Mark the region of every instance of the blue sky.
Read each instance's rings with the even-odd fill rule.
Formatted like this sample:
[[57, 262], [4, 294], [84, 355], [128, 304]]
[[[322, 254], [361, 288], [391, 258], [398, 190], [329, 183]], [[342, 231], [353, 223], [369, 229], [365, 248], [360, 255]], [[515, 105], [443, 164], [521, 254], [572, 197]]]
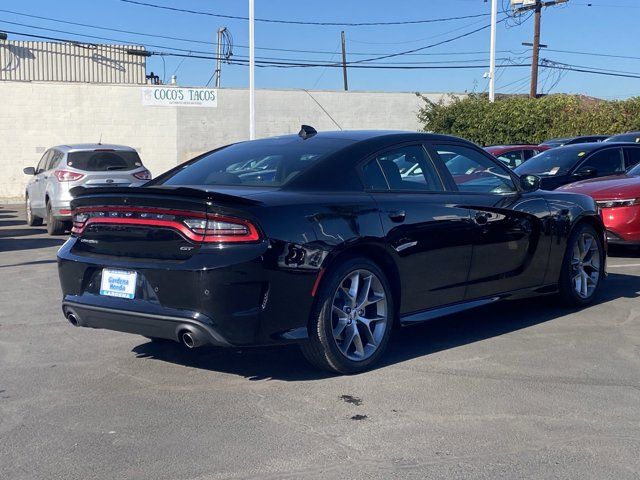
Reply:
[[[215, 52], [215, 32], [219, 26], [229, 27], [234, 39], [234, 52], [239, 58], [247, 55], [248, 30], [246, 21], [172, 12], [125, 3], [119, 0], [3, 0], [0, 9], [105, 27], [211, 42], [211, 46], [111, 32], [21, 16], [0, 11], [0, 29], [77, 39], [81, 37], [4, 23], [12, 22], [107, 37], [134, 43], [151, 43], [162, 46]], [[640, 41], [640, 2], [636, 0], [594, 0], [590, 2], [571, 0], [564, 6], [545, 9], [542, 21], [542, 43], [549, 45], [549, 50], [542, 50], [542, 58], [573, 65], [640, 74], [640, 53], [636, 52]], [[367, 54], [392, 53], [422, 47], [478, 28], [489, 23], [488, 17], [414, 25], [365, 27], [308, 26], [256, 23], [256, 46], [334, 52], [319, 54], [256, 50], [257, 56], [310, 61], [339, 61], [340, 30], [345, 30], [348, 52]], [[327, 0], [318, 1], [256, 0], [256, 17], [281, 19], [340, 22], [366, 22], [427, 19], [488, 13], [491, 5], [481, 0]], [[349, 69], [349, 83], [352, 90], [413, 91], [485, 91], [487, 87], [483, 68], [459, 70], [389, 70]], [[622, 78], [543, 69], [539, 81], [545, 92], [559, 79], [552, 91], [578, 93], [608, 98], [624, 98], [640, 94], [640, 78]], [[342, 89], [342, 71], [334, 68], [299, 68], [293, 69], [259, 68], [256, 72], [257, 88]], [[420, 52], [430, 55], [397, 57], [383, 62], [450, 62], [456, 64], [488, 61], [489, 29], [459, 40]], [[164, 65], [158, 56], [148, 60], [148, 70], [168, 78], [176, 72], [180, 84], [202, 86], [210, 79], [214, 66], [214, 61], [165, 57]], [[498, 32], [498, 65], [529, 62], [530, 51], [520, 43], [531, 40], [534, 22], [530, 19], [520, 26], [507, 22], [500, 24]], [[145, 0], [150, 3], [229, 15], [246, 16], [248, 0]], [[497, 91], [506, 93], [528, 93], [528, 67], [505, 67], [498, 70]], [[248, 70], [245, 66], [223, 65], [222, 86], [243, 87], [248, 84]], [[588, 53], [638, 57], [634, 59], [572, 54], [550, 50], [567, 50]], [[367, 58], [367, 55], [350, 55], [349, 60]]]

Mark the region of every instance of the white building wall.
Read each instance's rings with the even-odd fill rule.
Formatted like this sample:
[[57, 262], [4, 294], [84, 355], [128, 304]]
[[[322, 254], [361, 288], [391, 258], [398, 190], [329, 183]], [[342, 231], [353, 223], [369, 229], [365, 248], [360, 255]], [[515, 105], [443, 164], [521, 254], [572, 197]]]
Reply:
[[[21, 200], [27, 179], [21, 170], [27, 166], [35, 166], [45, 148], [60, 144], [96, 142], [101, 138], [103, 142], [130, 145], [138, 150], [145, 164], [156, 175], [196, 155], [231, 142], [248, 138], [248, 91], [244, 89], [223, 89], [219, 91], [217, 108], [142, 106], [140, 86], [23, 82], [0, 81], [0, 198], [3, 202]], [[413, 93], [347, 92], [315, 91], [311, 93], [343, 129], [387, 129], [418, 130], [417, 113], [423, 102]], [[291, 90], [258, 90], [256, 94], [257, 135], [261, 137], [297, 132], [303, 122], [321, 130], [335, 130], [339, 128], [305, 91]], [[444, 94], [429, 94], [430, 99], [441, 99]]]

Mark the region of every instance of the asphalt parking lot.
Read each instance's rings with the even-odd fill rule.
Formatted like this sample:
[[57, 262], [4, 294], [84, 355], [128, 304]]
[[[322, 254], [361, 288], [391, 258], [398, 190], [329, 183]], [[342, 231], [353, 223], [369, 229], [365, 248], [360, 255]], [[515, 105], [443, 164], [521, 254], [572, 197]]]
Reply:
[[348, 378], [325, 375], [308, 366], [296, 348], [214, 349], [186, 350], [179, 345], [157, 345], [133, 335], [71, 327], [61, 315], [55, 254], [64, 237], [48, 237], [44, 228], [29, 228], [23, 221], [22, 206], [0, 206], [0, 477], [8, 479], [83, 479], [372, 478], [616, 478], [640, 478], [640, 253], [616, 249], [609, 260], [609, 276], [595, 306], [578, 312], [560, 308], [549, 298], [491, 306], [396, 332], [383, 365], [372, 371]]

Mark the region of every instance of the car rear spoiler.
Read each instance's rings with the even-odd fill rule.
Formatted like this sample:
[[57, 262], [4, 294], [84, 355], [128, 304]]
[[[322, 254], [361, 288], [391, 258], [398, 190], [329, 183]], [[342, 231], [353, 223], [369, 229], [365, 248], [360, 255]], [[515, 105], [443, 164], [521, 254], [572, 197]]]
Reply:
[[79, 186], [71, 189], [70, 192], [74, 199], [116, 195], [125, 197], [128, 196], [166, 196], [188, 198], [226, 204], [257, 205], [261, 204], [262, 202], [245, 197], [195, 188], [179, 186], [174, 187], [162, 186], [138, 187], [88, 187]]

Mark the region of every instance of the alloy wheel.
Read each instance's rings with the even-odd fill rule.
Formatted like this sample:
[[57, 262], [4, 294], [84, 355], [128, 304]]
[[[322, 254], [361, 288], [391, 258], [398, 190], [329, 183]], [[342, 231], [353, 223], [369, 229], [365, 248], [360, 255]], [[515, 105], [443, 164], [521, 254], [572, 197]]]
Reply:
[[601, 262], [599, 246], [597, 239], [590, 232], [584, 232], [579, 235], [573, 248], [571, 263], [572, 271], [572, 281], [575, 292], [582, 298], [586, 299], [592, 296], [598, 284], [601, 267]]
[[371, 357], [377, 350], [384, 336], [389, 316], [388, 314], [386, 294], [380, 279], [373, 273], [367, 270], [361, 269], [350, 272], [343, 278], [334, 296], [332, 306], [332, 321], [333, 337], [341, 353], [351, 361], [362, 361]]

